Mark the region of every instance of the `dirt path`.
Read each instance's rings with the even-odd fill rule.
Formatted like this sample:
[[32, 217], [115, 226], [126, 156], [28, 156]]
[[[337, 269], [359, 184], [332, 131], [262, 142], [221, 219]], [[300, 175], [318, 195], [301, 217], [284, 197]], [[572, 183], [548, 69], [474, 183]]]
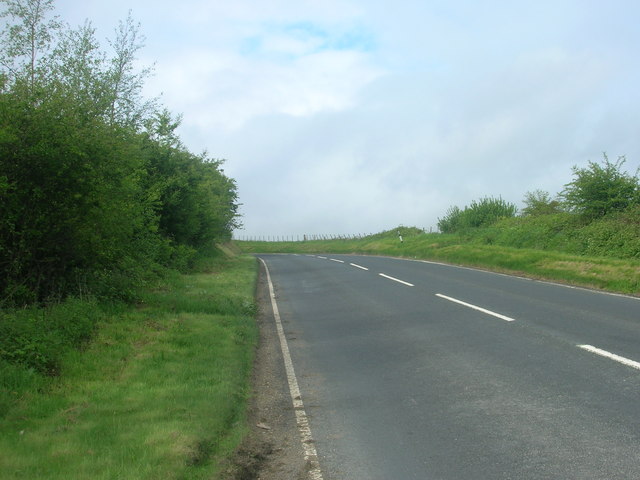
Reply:
[[257, 300], [259, 311], [257, 319], [260, 331], [260, 338], [255, 360], [253, 376], [253, 392], [248, 414], [248, 420], [251, 431], [235, 457], [233, 466], [228, 469], [227, 480], [302, 480], [307, 478], [307, 468], [288, 388], [282, 355], [273, 316], [264, 267], [261, 264], [257, 290]]

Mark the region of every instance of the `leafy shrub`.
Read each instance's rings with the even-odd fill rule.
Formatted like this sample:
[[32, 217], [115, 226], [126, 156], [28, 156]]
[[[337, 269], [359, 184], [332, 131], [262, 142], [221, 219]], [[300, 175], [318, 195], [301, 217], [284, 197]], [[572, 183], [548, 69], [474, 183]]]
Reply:
[[461, 223], [462, 211], [459, 207], [455, 206], [450, 206], [445, 215], [442, 219], [438, 217], [438, 229], [443, 233], [455, 233], [461, 229]]
[[69, 349], [80, 347], [91, 338], [96, 322], [102, 315], [96, 303], [91, 301], [70, 298], [61, 303], [47, 308], [37, 308], [33, 307], [0, 313], [0, 359], [8, 363], [25, 366], [46, 375], [58, 375], [62, 358]]
[[557, 251], [571, 254], [620, 258], [640, 258], [640, 206], [635, 206], [623, 212], [614, 212], [602, 218], [587, 222], [583, 217], [567, 212], [550, 215], [527, 216], [504, 219], [490, 226], [465, 233], [470, 241], [482, 244], [493, 244], [510, 247]]
[[489, 227], [486, 227], [475, 232], [470, 232], [471, 240], [480, 243], [494, 243], [500, 245], [519, 248], [550, 250], [560, 249], [566, 252], [570, 243], [569, 232], [574, 231], [578, 224], [574, 215], [567, 213], [557, 213], [559, 214], [507, 218], [499, 221]]
[[580, 234], [583, 246], [583, 253], [587, 255], [626, 258], [640, 258], [640, 206], [635, 206], [623, 212], [616, 212], [593, 222], [581, 229]]
[[562, 212], [560, 200], [552, 199], [548, 192], [541, 190], [534, 190], [536, 191], [526, 193], [523, 202], [525, 207], [522, 211], [522, 215], [529, 216], [548, 215]]
[[438, 227], [442, 233], [453, 233], [469, 229], [484, 227], [488, 226], [503, 218], [507, 218], [514, 217], [517, 212], [517, 208], [514, 204], [507, 202], [501, 198], [485, 197], [478, 201], [474, 201], [462, 211], [456, 206], [450, 207], [443, 219], [438, 219]]
[[615, 162], [610, 162], [605, 153], [602, 165], [590, 161], [587, 168], [573, 167], [574, 180], [565, 186], [564, 190], [561, 194], [567, 206], [573, 211], [582, 215], [588, 219], [600, 218], [612, 212], [622, 211], [633, 205], [640, 203], [640, 186], [637, 174], [632, 176], [621, 170], [626, 160], [623, 155]]

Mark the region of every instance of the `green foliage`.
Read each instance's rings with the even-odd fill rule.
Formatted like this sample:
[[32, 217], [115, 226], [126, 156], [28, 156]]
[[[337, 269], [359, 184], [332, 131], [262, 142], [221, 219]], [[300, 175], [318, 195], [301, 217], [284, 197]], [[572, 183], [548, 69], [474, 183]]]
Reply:
[[21, 305], [90, 292], [99, 296], [131, 300], [137, 290], [168, 266], [187, 270], [198, 249], [229, 238], [238, 221], [236, 183], [224, 175], [220, 162], [193, 154], [183, 147], [174, 132], [179, 123], [166, 110], [159, 112], [155, 100], [145, 100], [140, 94], [150, 69], [136, 70], [136, 55], [144, 43], [138, 27], [130, 17], [121, 23], [111, 44], [114, 53], [110, 56], [100, 50], [95, 31], [88, 22], [77, 30], [63, 29], [55, 18], [50, 19], [53, 7], [51, 0], [5, 0], [7, 25], [0, 50], [0, 212], [0, 271], [0, 305]]
[[96, 340], [83, 346], [82, 351], [68, 352], [62, 359], [59, 377], [46, 376], [32, 368], [0, 361], [0, 447], [3, 479], [25, 478], [76, 479], [226, 478], [229, 459], [246, 433], [246, 409], [251, 390], [250, 379], [258, 333], [253, 302], [257, 270], [255, 257], [239, 257], [211, 260], [218, 274], [173, 275], [165, 279], [160, 288], [144, 290], [144, 303], [137, 305], [101, 305]]
[[[239, 435], [248, 375], [255, 336], [254, 305], [245, 298], [254, 290], [255, 259], [241, 266], [242, 282], [232, 275], [215, 295], [201, 291], [217, 286], [224, 276], [205, 275], [196, 293], [183, 284], [181, 294], [158, 291], [154, 297], [171, 302], [166, 312], [156, 300], [153, 322], [145, 311], [152, 299], [143, 293], [162, 279], [171, 278], [172, 269], [213, 268], [219, 264], [203, 257], [218, 242], [228, 239], [238, 220], [236, 183], [223, 174], [222, 162], [188, 152], [174, 132], [180, 122], [141, 95], [150, 69], [138, 69], [136, 56], [145, 41], [130, 16], [118, 26], [109, 53], [102, 52], [90, 22], [73, 31], [53, 17], [53, 0], [0, 0], [5, 8], [0, 14], [5, 25], [0, 44], [0, 309], [0, 416], [10, 420], [2, 425], [3, 431], [40, 431], [32, 436], [36, 444], [55, 431], [57, 449], [69, 411], [76, 415], [75, 407], [47, 388], [67, 388], [68, 373], [77, 370], [76, 384], [85, 382], [73, 395], [92, 397], [80, 401], [86, 405], [95, 401], [95, 423], [91, 418], [79, 428], [71, 451], [80, 452], [76, 478], [94, 478], [100, 461], [86, 463], [87, 427], [91, 428], [89, 442], [104, 442], [95, 450], [108, 455], [114, 443], [124, 447], [110, 459], [110, 477], [122, 476], [122, 458], [134, 458], [128, 474], [132, 479], [166, 474], [166, 459], [171, 456], [176, 479], [183, 471], [198, 444], [215, 444], [217, 449]], [[127, 444], [129, 430], [111, 435], [113, 413], [124, 404], [119, 415], [128, 418], [136, 388], [152, 373], [156, 378], [152, 388], [145, 388], [147, 402], [140, 407], [135, 425], [138, 432], [152, 405], [167, 419], [164, 432], [151, 431]], [[52, 466], [44, 463], [61, 456], [27, 442], [11, 453], [17, 476], [37, 477]], [[138, 360], [134, 383], [112, 387], [131, 358]], [[176, 398], [179, 405], [199, 406], [189, 418], [198, 420], [176, 428]], [[69, 478], [66, 462], [55, 461], [54, 469], [62, 467], [59, 478]], [[190, 431], [176, 449], [175, 431]], [[126, 310], [120, 301], [148, 300]], [[149, 356], [135, 355], [146, 345], [154, 345]], [[120, 310], [106, 321], [108, 307], [114, 305]], [[9, 419], [11, 408], [29, 410]], [[158, 448], [156, 438], [167, 438], [164, 451]], [[5, 452], [17, 445], [13, 440], [0, 447]], [[85, 349], [98, 351], [88, 363]], [[143, 468], [139, 458], [155, 456]], [[167, 368], [172, 369], [172, 386], [167, 383]], [[143, 452], [133, 456], [129, 453], [142, 444]], [[157, 400], [164, 394], [170, 400], [159, 406]], [[198, 317], [190, 316], [188, 308], [198, 309]], [[94, 398], [97, 383], [104, 390]], [[169, 368], [166, 361], [168, 351], [173, 355]], [[67, 374], [62, 382], [52, 377]], [[32, 420], [28, 427], [13, 427]], [[217, 377], [211, 382], [212, 364]], [[164, 342], [152, 343], [164, 334]], [[101, 341], [89, 342], [97, 334]]]
[[444, 217], [438, 219], [438, 229], [443, 233], [452, 233], [456, 232], [460, 230], [462, 225], [462, 219], [463, 211], [459, 207], [455, 206], [451, 206], [446, 212]]
[[622, 258], [633, 258], [640, 259], [640, 205], [635, 205], [622, 212], [614, 212], [583, 227], [576, 236], [581, 246], [581, 253], [586, 255]]
[[375, 234], [369, 236], [366, 238], [377, 239], [390, 238], [397, 241], [400, 235], [404, 239], [424, 234], [424, 231], [422, 229], [415, 227], [409, 227], [400, 225], [398, 227]]
[[58, 375], [63, 357], [70, 349], [77, 348], [90, 339], [97, 321], [102, 315], [95, 302], [70, 298], [63, 302], [46, 308], [33, 307], [0, 313], [0, 360], [32, 369], [44, 375]]
[[510, 247], [561, 252], [570, 254], [627, 259], [640, 258], [640, 187], [637, 173], [634, 177], [622, 171], [625, 158], [620, 156], [616, 162], [611, 162], [605, 154], [602, 165], [590, 161], [587, 168], [573, 167], [574, 180], [565, 186], [564, 191], [555, 200], [547, 191], [537, 190], [526, 193], [521, 217], [515, 217], [515, 206], [506, 203], [500, 199], [484, 199], [479, 202], [474, 202], [463, 210], [457, 207], [451, 207], [437, 225], [443, 233], [455, 233], [463, 235], [465, 241], [477, 244], [492, 244]]
[[490, 226], [474, 232], [467, 232], [467, 238], [476, 243], [501, 245], [519, 248], [528, 248], [544, 250], [554, 250], [560, 248], [569, 251], [569, 241], [568, 232], [575, 230], [580, 224], [574, 216], [566, 212], [556, 214], [515, 217], [501, 220]]
[[559, 213], [562, 211], [561, 204], [559, 200], [552, 199], [548, 192], [541, 190], [534, 190], [536, 191], [526, 193], [523, 201], [525, 206], [522, 211], [522, 216], [532, 216], [547, 215]]
[[4, 416], [15, 404], [18, 400], [23, 398], [33, 392], [44, 389], [48, 379], [33, 368], [18, 364], [8, 362], [4, 360], [0, 359], [0, 418]]
[[14, 142], [0, 142], [0, 165], [12, 186], [11, 192], [0, 199], [4, 211], [9, 212], [2, 225], [2, 261], [9, 275], [0, 281], [4, 291], [9, 293], [18, 284], [36, 293], [36, 299], [53, 295], [60, 296], [71, 288], [78, 288], [78, 279], [87, 273], [121, 269], [133, 258], [141, 256], [141, 250], [131, 248], [140, 246], [144, 230], [151, 219], [146, 214], [149, 207], [139, 201], [141, 193], [137, 180], [144, 172], [144, 158], [131, 147], [130, 134], [123, 130], [114, 130], [98, 120], [90, 123], [60, 109], [54, 99], [36, 108], [27, 104], [21, 109], [6, 109], [1, 122], [4, 129], [13, 129]]
[[624, 156], [619, 157], [616, 162], [611, 162], [605, 154], [602, 164], [590, 161], [587, 168], [573, 167], [574, 180], [566, 185], [564, 190], [561, 194], [566, 204], [572, 211], [580, 214], [586, 219], [590, 220], [604, 216], [611, 212], [622, 211], [633, 205], [640, 204], [640, 185], [637, 174], [632, 176], [622, 170], [625, 160]]
[[474, 201], [462, 211], [456, 206], [449, 208], [444, 218], [438, 220], [438, 227], [442, 233], [454, 233], [464, 230], [488, 226], [503, 218], [507, 218], [515, 216], [517, 212], [517, 208], [514, 204], [507, 202], [501, 198], [484, 197], [478, 201]]
[[212, 239], [225, 240], [230, 238], [231, 231], [237, 226], [237, 196], [235, 182], [224, 175], [221, 169], [222, 161], [209, 159], [206, 155], [197, 156], [184, 149], [180, 144], [174, 145], [172, 141], [173, 131], [178, 124], [174, 123], [167, 132], [167, 117], [162, 113], [152, 125], [156, 130], [156, 139], [148, 138], [145, 146], [149, 160], [149, 176], [150, 188], [157, 195], [156, 212], [158, 216], [160, 233], [176, 243], [196, 248], [204, 248]]
[[598, 219], [585, 223], [580, 216], [567, 212], [554, 214], [520, 217], [505, 219], [489, 227], [466, 233], [467, 240], [473, 243], [501, 245], [507, 247], [523, 248], [568, 253], [568, 254], [627, 259], [640, 258], [640, 207], [636, 206], [622, 212], [615, 212]]
[[3, 47], [0, 51], [0, 62], [6, 75], [26, 82], [31, 93], [35, 92], [37, 79], [43, 72], [40, 64], [40, 60], [43, 54], [50, 49], [52, 40], [62, 26], [56, 17], [49, 18], [51, 13], [54, 9], [53, 0], [2, 0], [7, 7], [2, 16], [11, 18], [12, 22], [8, 23], [0, 38]]

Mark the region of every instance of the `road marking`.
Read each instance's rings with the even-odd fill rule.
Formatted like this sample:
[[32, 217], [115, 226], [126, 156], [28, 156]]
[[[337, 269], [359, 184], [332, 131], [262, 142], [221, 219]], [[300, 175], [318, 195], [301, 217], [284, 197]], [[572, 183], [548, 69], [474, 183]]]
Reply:
[[324, 480], [320, 467], [317, 452], [315, 448], [310, 426], [303, 402], [285, 334], [282, 324], [268, 267], [263, 259], [260, 259], [264, 266], [266, 272], [272, 308], [284, 362], [289, 388], [290, 394], [295, 412], [297, 425], [301, 439], [305, 460], [309, 467], [309, 478], [313, 480]]
[[610, 359], [630, 367], [640, 370], [640, 363], [615, 354], [609, 352], [590, 345], [576, 345], [582, 349], [590, 352]]
[[354, 263], [350, 263], [351, 266], [367, 271], [370, 269], [367, 268]]
[[327, 257], [323, 256], [317, 256], [317, 258], [322, 259], [327, 259]]
[[342, 263], [346, 263], [342, 260], [332, 258], [330, 258], [330, 260], [335, 262]]
[[513, 318], [491, 311], [478, 306], [467, 303], [457, 299], [440, 294], [436, 294], [436, 296], [447, 300], [467, 307], [487, 314], [509, 322], [515, 321]]
[[379, 275], [390, 280], [409, 286], [413, 287], [414, 285], [410, 283], [385, 274], [383, 273], [379, 273]]

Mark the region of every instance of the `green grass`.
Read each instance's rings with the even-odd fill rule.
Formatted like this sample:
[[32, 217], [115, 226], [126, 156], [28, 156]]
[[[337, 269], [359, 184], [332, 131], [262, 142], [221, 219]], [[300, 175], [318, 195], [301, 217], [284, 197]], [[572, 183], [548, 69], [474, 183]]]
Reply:
[[640, 294], [640, 260], [578, 255], [555, 251], [513, 247], [489, 244], [478, 241], [479, 236], [467, 237], [461, 235], [427, 234], [412, 228], [400, 227], [404, 242], [399, 241], [396, 229], [360, 239], [344, 240], [327, 240], [300, 242], [252, 242], [236, 241], [237, 246], [244, 252], [263, 253], [333, 253], [383, 255], [405, 258], [429, 260], [474, 267], [582, 286], [629, 294]]
[[0, 413], [0, 476], [4, 479], [182, 479], [219, 478], [226, 461], [246, 433], [245, 415], [253, 353], [257, 340], [254, 299], [256, 260], [239, 256], [218, 261], [208, 266], [213, 272], [188, 275], [176, 275], [161, 288], [146, 293], [140, 305], [101, 311], [94, 338], [82, 350], [69, 350], [61, 361], [59, 377], [46, 377], [20, 365], [0, 363], [2, 397], [5, 410]]

